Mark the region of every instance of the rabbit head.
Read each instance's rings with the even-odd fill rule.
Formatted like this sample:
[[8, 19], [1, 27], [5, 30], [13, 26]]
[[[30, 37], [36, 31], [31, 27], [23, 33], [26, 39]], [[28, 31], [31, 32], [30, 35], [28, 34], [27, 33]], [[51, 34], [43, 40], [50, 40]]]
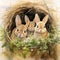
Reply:
[[16, 26], [15, 31], [15, 35], [21, 38], [28, 36], [27, 35], [27, 24], [25, 25], [22, 24], [21, 19], [19, 15], [17, 15], [15, 19]]
[[25, 21], [27, 25], [28, 23], [28, 31], [34, 31], [35, 24], [34, 20], [32, 21], [31, 22], [26, 14], [25, 17]]
[[44, 17], [42, 21], [40, 21], [40, 19], [38, 15], [39, 14], [35, 14], [35, 19], [34, 20], [36, 24], [35, 31], [35, 32], [42, 33], [46, 32], [46, 29], [45, 24], [47, 23], [48, 19], [49, 16], [47, 15]]

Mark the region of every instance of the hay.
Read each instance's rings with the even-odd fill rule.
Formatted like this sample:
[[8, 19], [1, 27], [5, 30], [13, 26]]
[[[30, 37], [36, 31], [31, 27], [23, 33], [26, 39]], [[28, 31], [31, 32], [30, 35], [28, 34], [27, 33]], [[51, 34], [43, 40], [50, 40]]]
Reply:
[[[10, 44], [10, 37], [9, 37], [10, 36], [13, 29], [17, 26], [15, 25], [15, 17], [16, 15], [19, 14], [22, 20], [22, 24], [25, 24], [24, 17], [25, 15], [28, 15], [29, 19], [32, 21], [34, 18], [36, 13], [38, 13], [41, 19], [41, 21], [47, 13], [49, 16], [48, 22], [46, 23], [46, 28], [47, 28], [48, 32], [54, 34], [55, 32], [54, 30], [53, 33], [52, 32], [51, 30], [53, 30], [53, 28], [52, 25], [55, 25], [53, 23], [54, 22], [54, 17], [51, 17], [50, 14], [49, 14], [50, 12], [47, 10], [46, 6], [42, 5], [38, 3], [38, 4], [37, 3], [31, 3], [31, 2], [28, 2], [23, 4], [22, 3], [15, 5], [6, 12], [4, 16], [4, 23], [6, 24], [4, 26], [5, 26], [5, 33], [7, 32], [11, 32], [8, 34], [9, 36], [7, 36], [4, 38], [5, 40], [6, 40], [7, 43], [4, 44], [9, 45], [9, 48], [11, 47], [11, 50], [13, 49], [14, 50], [14, 48], [17, 48], [16, 47]], [[18, 43], [21, 43], [19, 42], [21, 40], [17, 41]], [[19, 44], [19, 47], [20, 47], [20, 44]], [[6, 37], [7, 39], [5, 39]], [[7, 40], [9, 40], [8, 42]], [[42, 44], [44, 44], [44, 42]], [[16, 43], [15, 45], [17, 45]], [[14, 42], [13, 43], [14, 44]], [[4, 34], [5, 35], [5, 34]], [[50, 36], [51, 37], [51, 36]], [[54, 36], [53, 36], [54, 37]], [[48, 39], [47, 39], [48, 40]], [[36, 42], [36, 41], [35, 41]], [[38, 42], [38, 41], [37, 41]], [[53, 41], [54, 42], [54, 41]], [[29, 42], [30, 43], [30, 42]], [[54, 43], [55, 44], [55, 43]], [[24, 46], [25, 46], [25, 45]], [[44, 47], [44, 46], [43, 46]], [[14, 47], [14, 48], [13, 48]], [[18, 50], [19, 50], [19, 49]]]
[[[45, 15], [50, 13], [48, 11], [46, 8], [46, 7], [36, 3], [31, 3], [30, 2], [26, 3], [22, 4], [23, 3], [19, 4], [18, 4], [14, 6], [5, 13], [4, 18], [5, 22], [4, 20], [5, 25], [4, 25], [7, 31], [13, 32], [11, 31], [16, 27], [15, 22], [15, 17], [18, 13], [19, 14], [22, 20], [22, 23], [25, 24], [24, 17], [26, 15], [28, 15], [29, 19], [32, 20], [34, 19], [36, 13], [38, 13], [41, 19], [42, 20]], [[51, 26], [53, 21], [53, 17], [52, 19], [51, 16], [50, 16], [48, 21], [46, 25], [47, 30], [50, 32], [51, 32], [50, 29], [51, 31]]]

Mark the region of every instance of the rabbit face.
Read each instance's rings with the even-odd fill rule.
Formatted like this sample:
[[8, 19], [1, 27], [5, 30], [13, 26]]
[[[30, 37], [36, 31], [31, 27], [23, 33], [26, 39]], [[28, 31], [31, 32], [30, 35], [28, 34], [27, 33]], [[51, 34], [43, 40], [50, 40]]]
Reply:
[[34, 22], [30, 22], [29, 26], [28, 27], [29, 32], [30, 31], [34, 31], [35, 23]]
[[28, 17], [28, 16], [25, 15], [25, 21], [27, 25], [28, 23], [28, 31], [34, 31], [35, 23], [34, 21], [30, 21]]
[[15, 32], [15, 36], [16, 35], [21, 38], [26, 37], [27, 37], [27, 30], [26, 25], [20, 25], [20, 26], [16, 28]]
[[35, 32], [42, 33], [46, 32], [46, 28], [45, 25], [48, 19], [48, 15], [45, 16], [41, 22], [40, 19], [37, 13], [35, 16], [36, 27], [35, 28]]
[[27, 29], [28, 25], [27, 24], [25, 25], [22, 24], [21, 19], [19, 15], [17, 15], [15, 20], [16, 26], [15, 31], [15, 35], [21, 38], [28, 36], [27, 35]]
[[36, 24], [35, 31], [39, 33], [42, 33], [46, 31], [45, 25], [44, 22], [40, 22]]

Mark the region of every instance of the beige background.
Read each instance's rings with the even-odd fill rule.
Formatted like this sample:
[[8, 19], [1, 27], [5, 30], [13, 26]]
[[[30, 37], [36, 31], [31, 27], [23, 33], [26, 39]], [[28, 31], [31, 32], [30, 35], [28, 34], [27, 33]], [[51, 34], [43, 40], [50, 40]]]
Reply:
[[[2, 15], [3, 16], [5, 11], [11, 7], [13, 7], [11, 6], [15, 4], [19, 1], [23, 2], [27, 0], [0, 0], [0, 26], [4, 26], [3, 25], [2, 21], [3, 23], [2, 19]], [[57, 23], [58, 30], [60, 30], [59, 27], [60, 29], [60, 22], [59, 24], [60, 20], [60, 0], [45, 0], [49, 8], [54, 9], [56, 12], [58, 22]], [[6, 49], [2, 48], [1, 49], [2, 43], [1, 41], [0, 41], [0, 60], [9, 60], [3, 55], [3, 51]], [[35, 2], [39, 2], [41, 0], [28, 0], [26, 1]], [[60, 60], [60, 56], [58, 56], [58, 60]], [[59, 51], [60, 53], [60, 50]]]

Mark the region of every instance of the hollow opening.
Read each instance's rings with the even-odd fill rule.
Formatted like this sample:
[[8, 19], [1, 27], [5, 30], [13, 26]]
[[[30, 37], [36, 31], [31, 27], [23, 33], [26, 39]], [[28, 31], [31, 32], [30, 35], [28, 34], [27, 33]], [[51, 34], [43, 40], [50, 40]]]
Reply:
[[[25, 7], [22, 7], [20, 11], [16, 12], [12, 18], [12, 23], [11, 21], [12, 24], [8, 27], [11, 32], [12, 32], [12, 31], [16, 26], [15, 21], [16, 15], [19, 15], [21, 17], [22, 23], [23, 24], [25, 24], [25, 19], [24, 18], [26, 14], [29, 18], [31, 22], [32, 21], [33, 21], [34, 18], [36, 13], [38, 13], [39, 16], [41, 21], [42, 21], [42, 20], [47, 13], [41, 12], [43, 11], [38, 11], [33, 7], [29, 8]], [[51, 32], [51, 23], [52, 25], [51, 19], [49, 19], [48, 20], [45, 26], [46, 26], [47, 31], [50, 32]], [[48, 17], [50, 18], [50, 16]]]

